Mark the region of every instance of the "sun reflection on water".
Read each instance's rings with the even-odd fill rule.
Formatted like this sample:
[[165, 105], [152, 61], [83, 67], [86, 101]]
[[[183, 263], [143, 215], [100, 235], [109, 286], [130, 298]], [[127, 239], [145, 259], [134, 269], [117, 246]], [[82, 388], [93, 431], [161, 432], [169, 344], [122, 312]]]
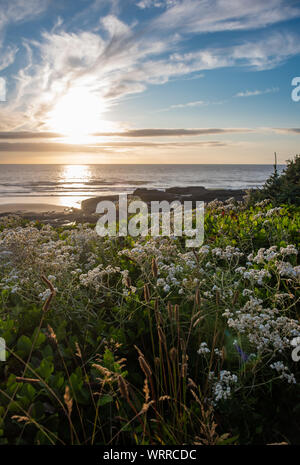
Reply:
[[88, 182], [91, 178], [91, 171], [89, 166], [85, 165], [64, 165], [63, 170], [61, 174], [61, 178], [60, 182], [63, 183], [70, 184], [68, 183], [76, 184], [84, 186], [86, 182]]
[[59, 178], [60, 187], [64, 189], [64, 193], [59, 198], [59, 204], [64, 206], [71, 207], [80, 208], [81, 201], [93, 196], [92, 192], [86, 192], [87, 184], [92, 177], [92, 174], [89, 166], [85, 165], [64, 165], [60, 174], [60, 180]]

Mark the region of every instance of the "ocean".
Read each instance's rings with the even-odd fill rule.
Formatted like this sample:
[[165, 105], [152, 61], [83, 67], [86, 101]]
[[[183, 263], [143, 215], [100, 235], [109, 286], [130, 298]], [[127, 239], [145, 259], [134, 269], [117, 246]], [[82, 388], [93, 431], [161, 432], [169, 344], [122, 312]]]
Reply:
[[[207, 188], [215, 188], [246, 189], [262, 186], [273, 171], [273, 165], [206, 165], [190, 165], [116, 165], [52, 165], [31, 165], [1, 164], [0, 169], [0, 204], [15, 203], [43, 203], [73, 207], [80, 207], [80, 202], [85, 199], [96, 196], [123, 193], [131, 193], [138, 187], [165, 189], [169, 187], [194, 186], [203, 186]], [[279, 173], [284, 169], [285, 165], [278, 165]]]

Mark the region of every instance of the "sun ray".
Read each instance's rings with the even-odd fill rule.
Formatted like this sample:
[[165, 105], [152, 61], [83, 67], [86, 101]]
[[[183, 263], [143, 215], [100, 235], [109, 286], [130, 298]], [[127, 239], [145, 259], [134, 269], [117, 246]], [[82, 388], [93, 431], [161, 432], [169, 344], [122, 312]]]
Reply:
[[70, 89], [68, 93], [59, 100], [51, 112], [49, 113], [47, 123], [50, 129], [66, 136], [66, 141], [70, 143], [84, 143], [90, 140], [89, 135], [98, 131], [103, 126], [102, 115], [106, 109], [103, 101], [89, 90], [82, 87], [75, 87], [77, 88]]

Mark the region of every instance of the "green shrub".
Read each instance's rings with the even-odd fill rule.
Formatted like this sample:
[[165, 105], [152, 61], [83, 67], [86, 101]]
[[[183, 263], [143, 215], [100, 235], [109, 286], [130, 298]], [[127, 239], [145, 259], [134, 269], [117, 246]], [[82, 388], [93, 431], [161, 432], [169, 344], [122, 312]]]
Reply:
[[266, 182], [264, 186], [260, 189], [251, 193], [251, 198], [252, 202], [256, 202], [268, 198], [271, 200], [274, 205], [279, 205], [284, 203], [300, 205], [300, 156], [298, 155], [292, 160], [287, 160], [287, 167], [281, 175], [278, 174], [276, 163], [274, 166], [274, 172]]

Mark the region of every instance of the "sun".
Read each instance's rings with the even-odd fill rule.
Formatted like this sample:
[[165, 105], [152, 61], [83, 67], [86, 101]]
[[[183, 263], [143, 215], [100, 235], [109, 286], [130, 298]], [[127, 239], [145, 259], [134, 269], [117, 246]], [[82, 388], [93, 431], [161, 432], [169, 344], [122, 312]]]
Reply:
[[78, 143], [82, 142], [88, 135], [97, 132], [101, 126], [101, 118], [105, 110], [105, 105], [100, 99], [88, 90], [84, 88], [73, 88], [57, 102], [53, 110], [49, 113], [47, 122], [49, 127], [54, 131], [66, 136], [69, 142]]

